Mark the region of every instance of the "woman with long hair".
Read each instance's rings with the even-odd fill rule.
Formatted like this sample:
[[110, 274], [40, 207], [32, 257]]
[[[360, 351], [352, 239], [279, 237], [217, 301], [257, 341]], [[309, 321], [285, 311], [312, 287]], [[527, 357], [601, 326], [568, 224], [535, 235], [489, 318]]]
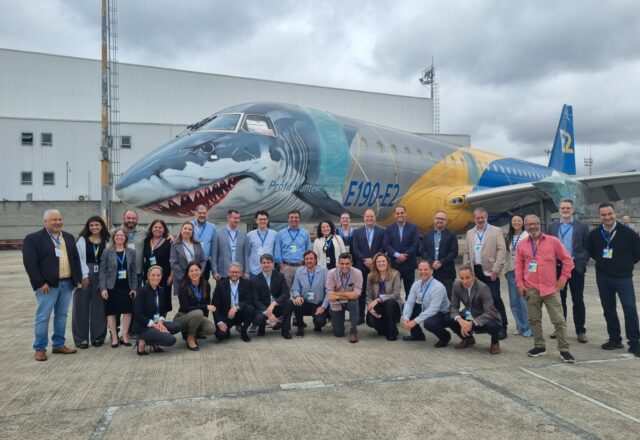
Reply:
[[528, 311], [526, 301], [519, 293], [517, 288], [514, 263], [515, 265], [516, 252], [517, 246], [528, 236], [527, 232], [523, 230], [524, 221], [522, 215], [515, 214], [511, 217], [509, 230], [505, 238], [507, 250], [507, 255], [505, 267], [505, 276], [508, 285], [510, 306], [516, 325], [515, 335], [521, 335], [527, 337], [532, 336], [532, 331], [529, 325], [528, 318]]
[[81, 287], [75, 291], [73, 297], [72, 332], [75, 344], [79, 349], [85, 349], [89, 347], [89, 343], [97, 348], [103, 344], [106, 337], [106, 329], [105, 304], [99, 290], [99, 277], [100, 259], [109, 240], [109, 234], [105, 223], [101, 217], [94, 215], [88, 219], [78, 237], [76, 244], [82, 268], [82, 280]]
[[138, 291], [135, 301], [135, 318], [133, 326], [134, 330], [137, 335], [136, 352], [139, 355], [148, 355], [146, 349], [146, 345], [151, 345], [154, 352], [162, 352], [161, 346], [171, 346], [176, 343], [176, 339], [173, 335], [181, 330], [180, 324], [171, 322], [165, 319], [167, 310], [162, 291], [161, 281], [163, 277], [163, 270], [161, 266], [154, 265], [147, 269], [147, 283]]
[[186, 336], [187, 348], [195, 352], [199, 350], [196, 340], [197, 336], [211, 335], [215, 334], [216, 327], [212, 320], [208, 319], [209, 312], [215, 312], [216, 308], [211, 302], [211, 291], [209, 283], [204, 279], [202, 267], [197, 262], [193, 261], [187, 264], [185, 271], [186, 275], [180, 284], [178, 296], [180, 305], [179, 310], [174, 317], [174, 321], [181, 325], [184, 339]]
[[317, 226], [316, 233], [316, 239], [313, 244], [313, 249], [318, 257], [318, 265], [326, 268], [329, 270], [335, 268], [337, 265], [337, 260], [338, 256], [345, 252], [347, 252], [342, 238], [338, 235], [336, 233], [335, 225], [329, 220], [321, 220]]
[[391, 268], [389, 258], [385, 253], [377, 253], [372, 260], [371, 272], [369, 273], [366, 290], [367, 294], [367, 311], [366, 322], [368, 326], [376, 329], [379, 336], [385, 336], [388, 341], [396, 341], [398, 334], [397, 324], [399, 321], [401, 313], [401, 286], [402, 284], [399, 272]]
[[[133, 304], [133, 299], [136, 295], [137, 283], [136, 255], [135, 250], [129, 248], [127, 235], [121, 227], [114, 231], [110, 241], [111, 246], [107, 247], [104, 252], [100, 263], [99, 282], [102, 297], [105, 301], [105, 312], [111, 336], [111, 347], [116, 348], [120, 345], [131, 346], [129, 340], [128, 333], [131, 322], [131, 315], [134, 309]], [[121, 337], [118, 337], [116, 325], [116, 316], [122, 314], [121, 327]]]
[[143, 266], [142, 271], [144, 280], [148, 279], [147, 275], [149, 268], [157, 265], [162, 268], [162, 277], [160, 283], [160, 289], [161, 295], [164, 299], [165, 311], [167, 312], [172, 311], [171, 290], [172, 278], [170, 260], [171, 244], [168, 238], [169, 236], [168, 228], [165, 222], [160, 219], [156, 219], [150, 224], [146, 238], [144, 240], [142, 248], [143, 256]]
[[206, 263], [206, 258], [200, 242], [194, 238], [194, 225], [190, 222], [186, 222], [182, 224], [179, 235], [175, 241], [171, 244], [170, 259], [170, 263], [173, 280], [173, 294], [178, 295], [181, 283], [186, 274], [186, 269], [189, 263], [196, 262], [203, 271]]

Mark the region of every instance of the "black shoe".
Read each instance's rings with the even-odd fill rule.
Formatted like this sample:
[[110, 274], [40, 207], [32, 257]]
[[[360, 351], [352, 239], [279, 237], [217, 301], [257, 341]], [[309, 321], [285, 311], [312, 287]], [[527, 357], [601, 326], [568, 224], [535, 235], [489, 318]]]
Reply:
[[135, 347], [136, 354], [140, 356], [149, 355], [149, 354], [146, 350], [142, 351], [139, 350], [139, 346], [138, 342], [136, 342]]
[[111, 342], [111, 347], [114, 348], [118, 348], [120, 344], [119, 340], [118, 342], [114, 343], [116, 344], [112, 343]]
[[552, 333], [548, 336], [552, 339], [556, 339], [557, 337], [555, 332]]
[[447, 341], [438, 340], [435, 344], [434, 346], [437, 348], [442, 348], [447, 347], [449, 342]]
[[288, 331], [286, 331], [282, 333], [282, 337], [285, 339], [292, 339], [292, 336], [290, 332]]
[[81, 343], [75, 346], [78, 348], [81, 349], [87, 349], [89, 348], [89, 344], [86, 342], [82, 342], [84, 343]]
[[318, 326], [314, 327], [313, 331], [319, 333], [323, 332], [322, 331], [322, 327], [316, 327]]
[[259, 327], [257, 331], [257, 336], [265, 336], [265, 327]]
[[[294, 327], [300, 327], [300, 325], [297, 320], [298, 319], [294, 319], [292, 325]], [[303, 328], [307, 328], [307, 324], [303, 321], [301, 325]]]
[[128, 337], [134, 339], [138, 338], [137, 337], [137, 336], [134, 332], [130, 330], [128, 333]]
[[302, 327], [298, 327], [296, 334], [297, 337], [304, 337], [304, 328]]
[[546, 349], [544, 348], [534, 347], [534, 348], [528, 351], [527, 354], [530, 357], [536, 357], [544, 355], [546, 355]]
[[154, 353], [162, 353], [165, 351], [158, 345], [152, 345], [151, 348]]
[[280, 330], [282, 328], [282, 324], [281, 322], [278, 322], [271, 328], [275, 331]]
[[385, 336], [385, 332], [382, 330], [377, 330], [378, 337], [379, 336]]
[[567, 351], [563, 351], [559, 353], [561, 358], [565, 363], [575, 363], [575, 358]]
[[424, 335], [416, 337], [412, 335], [408, 335], [410, 336], [405, 336], [402, 338], [404, 342], [405, 341], [425, 341], [426, 339]]
[[244, 333], [241, 333], [241, 339], [245, 342], [250, 342], [251, 340], [251, 339], [246, 332], [242, 332]]
[[387, 335], [386, 338], [387, 341], [396, 341], [397, 339], [397, 335]]
[[95, 347], [101, 347], [103, 345], [103, 341], [93, 341], [92, 344]]
[[199, 346], [197, 345], [193, 347], [190, 347], [187, 343], [187, 348], [191, 351], [199, 351]]
[[119, 342], [120, 344], [128, 347], [132, 346], [132, 345], [129, 341], [125, 342], [122, 337], [121, 339], [120, 337]]
[[602, 350], [611, 350], [624, 348], [624, 346], [621, 342], [617, 342], [610, 340], [601, 345]]
[[629, 346], [628, 352], [635, 355], [636, 357], [640, 357], [640, 345]]
[[501, 329], [499, 332], [498, 338], [499, 340], [503, 340], [507, 338], [508, 337], [506, 329]]
[[257, 326], [255, 324], [251, 324], [251, 325], [248, 330], [249, 333], [256, 333], [257, 330]]

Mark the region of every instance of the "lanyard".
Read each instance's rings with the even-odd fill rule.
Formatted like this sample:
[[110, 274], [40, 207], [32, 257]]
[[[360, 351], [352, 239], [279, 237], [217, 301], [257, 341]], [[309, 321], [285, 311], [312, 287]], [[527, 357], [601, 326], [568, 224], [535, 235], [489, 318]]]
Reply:
[[342, 272], [339, 272], [339, 275], [343, 291], [346, 291], [350, 278], [351, 272], [348, 273], [350, 274], [347, 274], [346, 278], [343, 277]]
[[159, 291], [157, 288], [155, 291], [155, 296], [156, 314], [160, 315], [159, 314], [159, 309], [160, 311], [159, 304]]
[[329, 237], [325, 239], [325, 243], [323, 247], [323, 252], [326, 254], [328, 250], [332, 248], [333, 246], [333, 235], [330, 235]]
[[381, 279], [378, 281], [379, 287], [378, 296], [384, 295], [386, 292], [386, 280]]
[[151, 253], [152, 257], [154, 255], [154, 251], [158, 248], [164, 243], [165, 239], [166, 238], [162, 238], [155, 246], [151, 245]]
[[570, 222], [568, 227], [565, 228], [564, 233], [562, 231], [562, 226], [565, 225], [561, 223], [559, 227], [559, 233], [561, 240], [564, 240], [564, 238], [567, 234], [573, 227], [573, 222]]
[[61, 248], [61, 234], [56, 238], [49, 232], [47, 231], [50, 237], [53, 241], [56, 248], [59, 249]]
[[207, 226], [207, 222], [205, 221], [202, 225], [197, 221], [194, 220], [193, 224], [194, 224], [196, 232], [197, 232], [197, 239], [201, 241], [202, 241], [201, 238], [204, 233], [206, 230]]
[[309, 283], [309, 288], [311, 288], [313, 284], [315, 278], [316, 272], [312, 273], [314, 274], [309, 274], [307, 271], [307, 275]]
[[200, 287], [197, 288], [191, 284], [190, 283], [191, 290], [194, 296], [197, 298], [199, 304], [201, 302], [202, 296], [202, 291]]
[[[602, 228], [601, 226], [600, 231], [602, 236], [606, 243], [608, 248], [610, 247], [610, 243], [616, 235], [617, 231], [614, 226], [612, 233], [606, 233], [603, 226]], [[607, 238], [608, 234], [610, 236]]]
[[422, 294], [421, 303], [424, 303], [424, 299], [427, 292], [433, 280], [433, 276], [426, 284], [423, 281], [421, 284], [421, 288]]
[[339, 235], [343, 238], [349, 238], [353, 233], [353, 231], [351, 227], [349, 227], [348, 230], [347, 235], [344, 235], [342, 228], [339, 228], [338, 231], [338, 235]]
[[256, 230], [258, 236], [261, 242], [262, 247], [264, 247], [265, 242], [268, 235], [268, 230], [266, 231], [264, 237], [261, 236], [259, 230]]
[[434, 230], [434, 245], [436, 249], [439, 249], [440, 242], [442, 237], [442, 232], [438, 232], [437, 230]]
[[538, 241], [538, 245], [534, 245], [534, 241], [530, 236], [529, 239], [533, 256], [533, 261], [535, 261], [537, 252], [539, 247], [539, 243]]
[[121, 266], [125, 267], [126, 253], [127, 252], [123, 252], [122, 260], [120, 257], [116, 252], [116, 257]]
[[136, 238], [137, 231], [131, 231], [130, 233], [129, 231], [128, 237], [131, 242], [135, 241], [135, 236]]
[[300, 229], [298, 229], [297, 228], [296, 233], [294, 237], [291, 233], [291, 229], [289, 227], [288, 229], [288, 233], [291, 239], [292, 243], [293, 244], [294, 244], [300, 232]]
[[476, 232], [476, 236], [478, 240], [478, 243], [476, 244], [481, 244], [483, 240], [483, 238], [487, 229], [488, 225], [487, 223], [484, 228], [482, 232], [482, 234], [478, 234], [477, 229]]
[[239, 289], [239, 284], [234, 285], [232, 282], [230, 282], [231, 286], [232, 303], [234, 303], [231, 305], [234, 305], [238, 303]]
[[519, 235], [516, 237], [512, 237], [512, 249], [511, 247], [512, 252], [516, 250], [517, 248], [518, 243], [523, 233], [522, 230]]
[[182, 246], [183, 246], [186, 252], [190, 258], [189, 261], [193, 261], [194, 259], [194, 251], [191, 250], [189, 246], [188, 246], [183, 242], [182, 241]]
[[231, 229], [227, 227], [228, 231], [229, 240], [231, 245], [235, 247], [236, 243], [238, 232], [239, 231], [235, 230], [235, 233], [232, 238], [232, 231]]
[[92, 243], [94, 258], [97, 264], [98, 261], [98, 257], [100, 252], [100, 244], [97, 245], [93, 244]]

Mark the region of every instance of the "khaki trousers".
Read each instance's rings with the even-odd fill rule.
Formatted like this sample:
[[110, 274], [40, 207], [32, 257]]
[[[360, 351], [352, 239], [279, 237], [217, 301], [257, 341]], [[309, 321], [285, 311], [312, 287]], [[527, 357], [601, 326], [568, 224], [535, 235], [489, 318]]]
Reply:
[[542, 305], [544, 304], [551, 321], [555, 329], [557, 341], [558, 350], [562, 352], [569, 349], [567, 338], [566, 322], [564, 318], [563, 310], [559, 291], [549, 295], [542, 297], [536, 289], [526, 288], [526, 299], [528, 307], [528, 320], [533, 333], [535, 347], [540, 348], [545, 348], [545, 340], [543, 335], [542, 322]]

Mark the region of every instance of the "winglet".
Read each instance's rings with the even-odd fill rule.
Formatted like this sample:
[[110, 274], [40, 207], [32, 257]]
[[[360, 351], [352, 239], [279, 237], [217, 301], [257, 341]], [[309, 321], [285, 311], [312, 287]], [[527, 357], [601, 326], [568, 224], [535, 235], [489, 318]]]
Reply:
[[573, 127], [573, 117], [572, 106], [564, 104], [562, 111], [549, 163], [549, 167], [561, 172], [571, 175], [576, 175], [575, 156], [575, 143]]

